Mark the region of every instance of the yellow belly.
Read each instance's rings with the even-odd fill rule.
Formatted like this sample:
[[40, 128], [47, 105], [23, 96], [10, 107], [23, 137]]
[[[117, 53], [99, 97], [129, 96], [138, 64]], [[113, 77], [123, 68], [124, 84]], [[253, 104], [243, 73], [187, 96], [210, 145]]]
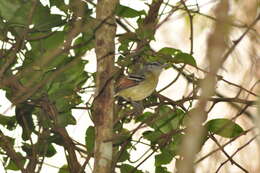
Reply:
[[118, 95], [129, 101], [139, 101], [144, 99], [152, 94], [156, 87], [158, 82], [158, 80], [152, 82], [150, 81], [144, 81], [139, 84], [136, 86], [128, 88], [118, 92], [117, 95]]

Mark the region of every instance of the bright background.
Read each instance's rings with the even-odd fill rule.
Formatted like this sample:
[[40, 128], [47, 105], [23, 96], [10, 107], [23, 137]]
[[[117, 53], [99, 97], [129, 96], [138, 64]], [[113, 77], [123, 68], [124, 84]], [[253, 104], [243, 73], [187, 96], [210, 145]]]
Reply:
[[[251, 47], [250, 43], [250, 38], [245, 38], [238, 46], [235, 51], [226, 63], [224, 68], [220, 73], [225, 79], [234, 83], [243, 85], [245, 87], [251, 86], [258, 79], [254, 75], [260, 70], [254, 66], [253, 60], [257, 60], [259, 56], [252, 57], [250, 54]], [[151, 42], [151, 46], [156, 50], [166, 46], [176, 48], [188, 53], [190, 48], [189, 41], [189, 24], [187, 19], [180, 13], [176, 13], [157, 30], [156, 35], [156, 41]], [[200, 68], [207, 69], [207, 62], [205, 57], [207, 41], [207, 37], [213, 21], [202, 16], [194, 18], [194, 56]], [[78, 124], [74, 126], [71, 125], [66, 128], [75, 141], [85, 144], [85, 132], [88, 126], [92, 124], [87, 112], [87, 110], [73, 110], [73, 114]], [[235, 159], [239, 159], [239, 162], [244, 163], [249, 161], [248, 166], [252, 167], [252, 170], [260, 170], [259, 166], [260, 160], [259, 145], [255, 142], [240, 153], [240, 155]], [[53, 173], [58, 172], [59, 168], [66, 163], [64, 155], [64, 151], [62, 147], [56, 145], [57, 154], [54, 157], [45, 159], [41, 173], [51, 172]], [[177, 82], [162, 93], [173, 100], [178, 100], [185, 96], [189, 91], [189, 87], [184, 79], [180, 78]], [[212, 111], [210, 115], [210, 119], [218, 117], [231, 117], [237, 112], [225, 104], [219, 103]], [[218, 0], [188, 0], [187, 3], [191, 5], [197, 3], [200, 8], [200, 12], [211, 15], [212, 9]], [[0, 90], [0, 114], [14, 116], [14, 109], [11, 104], [6, 98], [4, 90]], [[232, 5], [230, 12], [233, 16], [239, 16], [242, 23], [247, 22], [248, 15], [243, 12], [245, 7], [243, 2], [241, 6], [230, 1]], [[160, 79], [157, 90], [165, 86], [176, 77], [177, 73], [172, 70], [167, 70], [162, 73]], [[207, 160], [198, 165], [199, 172], [206, 172], [211, 166], [215, 168], [215, 165], [225, 158], [222, 154], [215, 154], [215, 162]], [[120, 0], [121, 4], [140, 10], [144, 9], [147, 10], [148, 6], [144, 4], [145, 0]], [[86, 71], [94, 72], [96, 68], [96, 64], [94, 51], [88, 51], [84, 58], [90, 62], [86, 65]], [[234, 87], [230, 88], [224, 83], [220, 83], [217, 88], [230, 96], [234, 96], [239, 89]], [[246, 136], [227, 147], [227, 152], [230, 153], [234, 152], [240, 144], [248, 140], [250, 136]], [[139, 168], [153, 173], [154, 168], [151, 169], [151, 165], [154, 165], [154, 160], [152, 156]], [[241, 118], [238, 122], [243, 128], [247, 128], [253, 126], [252, 122], [245, 118]], [[11, 132], [6, 132], [9, 136], [16, 138], [20, 138], [21, 134], [21, 128]], [[216, 147], [213, 143], [209, 142], [201, 153], [202, 155], [207, 153]], [[133, 159], [143, 153], [146, 149], [144, 145], [140, 145], [132, 157]], [[234, 173], [238, 173], [242, 170], [228, 164], [230, 166], [222, 170]], [[242, 31], [234, 29], [232, 34], [230, 40], [235, 40], [241, 35]], [[90, 91], [81, 95], [85, 101], [90, 98], [94, 91]], [[89, 165], [86, 169], [86, 173], [92, 173], [92, 168], [93, 160], [91, 160]], [[198, 75], [203, 78], [203, 74], [192, 68], [189, 69]], [[42, 3], [48, 5], [48, 0], [41, 0]], [[0, 163], [0, 173], [5, 171]], [[58, 9], [53, 9], [53, 13], [59, 13]], [[118, 28], [118, 32], [122, 32], [122, 28]], [[253, 108], [252, 113], [257, 113]], [[169, 164], [169, 170], [172, 170], [171, 166]], [[177, 1], [170, 1], [171, 4]], [[0, 127], [1, 131], [6, 131]], [[142, 135], [140, 131], [137, 135]], [[84, 158], [80, 159], [83, 163]], [[16, 171], [7, 171], [11, 173]], [[20, 146], [18, 141], [17, 146]], [[246, 3], [252, 2], [250, 0]]]

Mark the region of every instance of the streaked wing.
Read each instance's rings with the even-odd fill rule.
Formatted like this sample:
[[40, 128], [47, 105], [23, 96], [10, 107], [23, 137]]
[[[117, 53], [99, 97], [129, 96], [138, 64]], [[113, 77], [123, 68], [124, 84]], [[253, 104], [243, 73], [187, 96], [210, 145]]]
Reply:
[[131, 75], [128, 77], [124, 77], [120, 78], [118, 82], [116, 84], [116, 92], [120, 92], [119, 91], [127, 88], [132, 87], [137, 85], [144, 80], [144, 76], [136, 75]]
[[131, 80], [133, 80], [139, 82], [143, 81], [145, 79], [144, 75], [136, 75], [132, 74], [127, 77], [127, 78]]

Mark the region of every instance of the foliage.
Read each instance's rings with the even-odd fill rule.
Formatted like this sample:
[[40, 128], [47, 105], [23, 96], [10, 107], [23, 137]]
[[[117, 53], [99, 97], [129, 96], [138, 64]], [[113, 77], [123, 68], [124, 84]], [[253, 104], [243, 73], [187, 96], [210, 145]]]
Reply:
[[[87, 1], [71, 2], [67, 3], [63, 0], [50, 0], [48, 5], [44, 5], [38, 0], [0, 0], [0, 88], [6, 92], [6, 96], [12, 103], [15, 108], [15, 116], [0, 115], [0, 126], [6, 131], [14, 131], [22, 127], [22, 133], [19, 145], [20, 150], [15, 150], [18, 139], [14, 139], [1, 132], [0, 138], [4, 140], [9, 146], [9, 148], [0, 140], [0, 152], [6, 170], [30, 170], [35, 172], [43, 164], [45, 157], [52, 157], [57, 153], [55, 145], [63, 146], [68, 156], [72, 156], [77, 152], [87, 157], [93, 157], [95, 142], [95, 125], [87, 127], [84, 148], [79, 148], [66, 131], [66, 126], [78, 124], [71, 111], [83, 102], [91, 113], [91, 101], [81, 99], [80, 94], [85, 92], [85, 88], [96, 85], [92, 82], [95, 78], [95, 73], [87, 72], [85, 68], [91, 57], [83, 58], [86, 52], [93, 50], [96, 31], [106, 22], [94, 18], [96, 7], [92, 2]], [[155, 50], [150, 46], [150, 42], [155, 40], [155, 33], [159, 24], [159, 18], [163, 11], [158, 12], [163, 2], [159, 0], [151, 2], [149, 10], [139, 10], [120, 4], [116, 8], [115, 14], [118, 27], [124, 28], [124, 33], [117, 35], [116, 65], [124, 72], [133, 72], [143, 64], [147, 62], [157, 61], [170, 64], [170, 68], [176, 71], [194, 85], [194, 89], [189, 106], [185, 105], [185, 99], [176, 102], [158, 93], [152, 95], [143, 101], [145, 110], [141, 115], [131, 116], [133, 112], [128, 103], [121, 104], [116, 101], [116, 107], [118, 111], [115, 116], [115, 124], [113, 130], [116, 138], [112, 139], [113, 145], [114, 157], [112, 169], [119, 169], [121, 173], [132, 172], [143, 173], [138, 164], [148, 159], [143, 156], [132, 161], [132, 156], [136, 149], [137, 144], [146, 146], [155, 160], [154, 165], [149, 168], [156, 173], [168, 173], [166, 166], [182, 156], [180, 150], [183, 138], [186, 134], [187, 124], [189, 113], [193, 106], [195, 100], [200, 99], [198, 89], [199, 78], [182, 70], [186, 67], [197, 68], [198, 64], [192, 53], [188, 53], [177, 48], [169, 47], [164, 47], [159, 50]], [[207, 131], [200, 145], [201, 149], [212, 134], [231, 139], [241, 135], [246, 132], [239, 124], [226, 118], [211, 120], [204, 124]], [[72, 162], [80, 165], [75, 156], [75, 160], [64, 165], [57, 165], [60, 173], [70, 172]], [[124, 20], [131, 20], [135, 28], [131, 30]], [[145, 126], [140, 137], [137, 140], [134, 134]], [[132, 123], [136, 126], [133, 130], [124, 127]], [[61, 13], [55, 14], [51, 11], [55, 6]], [[182, 6], [179, 10], [183, 10], [186, 5], [177, 3], [176, 8]], [[19, 162], [14, 158], [22, 158]], [[81, 165], [84, 171], [86, 165]], [[166, 9], [171, 7], [164, 4]], [[214, 103], [219, 101], [212, 98]], [[253, 102], [245, 102], [249, 105]], [[92, 114], [88, 115], [93, 119]]]

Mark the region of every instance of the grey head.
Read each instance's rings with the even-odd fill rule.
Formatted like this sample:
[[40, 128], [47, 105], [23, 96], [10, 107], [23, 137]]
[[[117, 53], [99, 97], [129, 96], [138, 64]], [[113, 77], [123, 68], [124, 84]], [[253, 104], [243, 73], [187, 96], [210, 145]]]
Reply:
[[150, 62], [145, 64], [143, 69], [142, 72], [149, 71], [150, 71], [158, 75], [161, 73], [164, 67], [165, 66], [158, 62]]

